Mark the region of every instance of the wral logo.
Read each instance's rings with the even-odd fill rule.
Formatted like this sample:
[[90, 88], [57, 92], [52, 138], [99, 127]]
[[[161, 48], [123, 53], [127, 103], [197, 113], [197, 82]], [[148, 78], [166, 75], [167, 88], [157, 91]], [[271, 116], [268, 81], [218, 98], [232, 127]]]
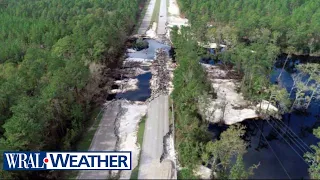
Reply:
[[95, 152], [91, 151], [89, 152], [4, 152], [3, 157], [4, 157], [3, 166], [3, 170], [131, 170], [131, 152]]
[[46, 164], [49, 162], [48, 158], [44, 158], [43, 162]]

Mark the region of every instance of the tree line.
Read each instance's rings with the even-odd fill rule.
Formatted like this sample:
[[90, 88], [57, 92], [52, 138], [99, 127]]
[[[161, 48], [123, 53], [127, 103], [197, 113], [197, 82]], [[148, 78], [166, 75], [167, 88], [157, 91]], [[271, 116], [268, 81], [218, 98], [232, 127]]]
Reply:
[[[107, 73], [120, 66], [127, 36], [132, 32], [139, 13], [139, 6], [144, 0], [97, 0], [93, 1], [83, 0], [44, 0], [40, 1], [20, 0], [0, 0], [0, 6], [0, 111], [0, 150], [37, 151], [72, 150], [85, 128], [85, 123], [90, 117], [96, 94], [100, 94], [102, 87], [100, 85], [112, 83], [112, 77]], [[0, 177], [7, 179], [31, 179], [40, 178], [55, 179], [59, 178], [59, 172], [5, 172], [0, 169]]]
[[[264, 36], [265, 41], [266, 35], [273, 38], [274, 43], [285, 53], [306, 54], [320, 56], [320, 34], [318, 30], [320, 27], [319, 17], [320, 19], [320, 1], [316, 0], [290, 0], [274, 1], [252, 0], [233, 0], [223, 1], [219, 0], [205, 1], [182, 0], [178, 0], [181, 9], [188, 17], [196, 32], [197, 36], [203, 40], [207, 38], [213, 38], [210, 35], [206, 37], [205, 31], [218, 34], [217, 35], [223, 36], [223, 31], [230, 28], [231, 32], [226, 36], [231, 36], [245, 42], [254, 42], [259, 39], [264, 39], [259, 36]], [[222, 38], [227, 41], [233, 41], [230, 39]], [[222, 40], [217, 37], [216, 40]]]

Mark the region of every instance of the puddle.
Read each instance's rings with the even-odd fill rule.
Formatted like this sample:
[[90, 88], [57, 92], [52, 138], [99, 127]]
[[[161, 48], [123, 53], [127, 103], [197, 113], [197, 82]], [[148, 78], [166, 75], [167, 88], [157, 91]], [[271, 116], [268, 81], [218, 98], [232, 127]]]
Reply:
[[[147, 72], [147, 73], [142, 74], [132, 78], [138, 78], [138, 85], [137, 83], [138, 88], [137, 90], [124, 92], [125, 93], [119, 93], [113, 98], [121, 99], [125, 99], [131, 101], [145, 101], [149, 98], [151, 97], [150, 81], [152, 76], [151, 72]], [[142, 50], [130, 53], [127, 53], [128, 58], [135, 58], [144, 59], [147, 61], [151, 61], [155, 59], [156, 50], [161, 48], [165, 50], [168, 54], [172, 48], [169, 46], [161, 43], [155, 40], [151, 39], [145, 39], [144, 41], [148, 42], [149, 46], [147, 49]], [[142, 67], [144, 70], [148, 70], [146, 69], [145, 69]]]
[[135, 77], [138, 79], [138, 89], [133, 91], [128, 91], [124, 93], [118, 93], [115, 98], [120, 99], [126, 99], [132, 101], [145, 101], [151, 96], [150, 81], [150, 80], [152, 76], [151, 72], [147, 72], [149, 73], [142, 74]]
[[148, 60], [153, 60], [155, 57], [156, 49], [157, 49], [161, 48], [165, 50], [169, 53], [169, 52], [171, 48], [170, 46], [163, 44], [155, 40], [151, 39], [145, 39], [144, 41], [148, 42], [149, 43], [149, 47], [146, 49], [132, 53], [129, 53], [127, 54], [129, 58], [140, 58]]

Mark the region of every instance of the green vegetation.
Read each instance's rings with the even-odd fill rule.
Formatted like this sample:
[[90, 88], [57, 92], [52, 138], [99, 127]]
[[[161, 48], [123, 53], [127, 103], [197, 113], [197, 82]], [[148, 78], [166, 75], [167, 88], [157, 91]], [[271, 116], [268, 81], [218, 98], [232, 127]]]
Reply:
[[[294, 84], [293, 89], [296, 88], [296, 93], [294, 102], [291, 109], [300, 109], [305, 110], [309, 107], [311, 102], [315, 99], [320, 100], [320, 64], [310, 63], [308, 64], [302, 64], [298, 66], [299, 70], [301, 71], [303, 75], [308, 75], [307, 81], [302, 81], [301, 76], [297, 75], [294, 79]], [[313, 149], [313, 152], [308, 152], [304, 155], [306, 160], [310, 165], [309, 172], [311, 179], [320, 179], [320, 142], [315, 145], [311, 145], [311, 149]], [[314, 129], [313, 134], [318, 138], [320, 138], [320, 127]]]
[[145, 128], [146, 118], [148, 117], [144, 116], [141, 120], [139, 124], [139, 128], [137, 136], [137, 141], [140, 146], [141, 147], [142, 147], [144, 134]]
[[[320, 179], [320, 144], [319, 142], [317, 145], [312, 145], [311, 147], [314, 151], [314, 153], [308, 152], [305, 155], [306, 161], [311, 164], [310, 165], [309, 169], [310, 179]], [[316, 128], [318, 129], [314, 129], [314, 135], [318, 138], [320, 138], [320, 127]]]
[[316, 0], [292, 0], [274, 1], [246, 0], [232, 1], [234, 0], [222, 1], [218, 0], [206, 1], [178, 0], [180, 6], [190, 20], [192, 27], [193, 35], [199, 42], [213, 42], [227, 45], [226, 51], [218, 53], [216, 59], [222, 59], [225, 64], [232, 64], [234, 69], [242, 76], [241, 91], [247, 99], [255, 102], [259, 102], [270, 97], [270, 79], [273, 64], [280, 53], [287, 53], [289, 58], [293, 54], [299, 54], [320, 55], [320, 46], [318, 29], [320, 28], [320, 24], [317, 20], [320, 16], [320, 11], [317, 7], [320, 5], [320, 1]]
[[[248, 169], [245, 168], [243, 160], [243, 155], [245, 154], [246, 150], [247, 143], [241, 137], [245, 134], [245, 127], [240, 125], [232, 125], [227, 130], [222, 133], [219, 140], [215, 140], [214, 142], [208, 142], [205, 148], [205, 153], [202, 154], [202, 158], [204, 162], [210, 163], [212, 166], [212, 170], [217, 173], [218, 179], [248, 179], [250, 175], [253, 175], [253, 169], [258, 167], [257, 166], [253, 166]], [[234, 158], [236, 159], [236, 163], [231, 163]]]
[[259, 41], [264, 41], [268, 43], [272, 42], [284, 52], [290, 54], [293, 49], [293, 54], [301, 54], [320, 55], [319, 29], [320, 29], [320, 1], [316, 0], [287, 0], [275, 1], [253, 0], [227, 0], [223, 1], [219, 0], [204, 1], [184, 0], [177, 0], [182, 11], [185, 12], [191, 23], [197, 37], [203, 40], [214, 40], [217, 42], [224, 42], [229, 44], [236, 45], [234, 41], [253, 43]]
[[[295, 98], [293, 103], [291, 107], [291, 110], [295, 109], [304, 110], [308, 109], [308, 108], [313, 100], [319, 100], [320, 98], [320, 64], [313, 63], [310, 63], [306, 64], [302, 64], [298, 65], [298, 69], [299, 69], [301, 73], [295, 76], [294, 79], [294, 84], [290, 93], [291, 94], [294, 88], [296, 91]], [[304, 76], [308, 76], [307, 80], [303, 81], [302, 77]]]
[[[231, 178], [240, 179], [248, 178], [253, 172], [253, 168], [245, 169], [242, 157], [246, 150], [247, 144], [241, 138], [245, 132], [244, 127], [240, 126], [232, 126], [226, 131], [221, 134], [221, 139], [212, 142], [207, 132], [207, 125], [202, 118], [199, 112], [199, 103], [205, 103], [201, 100], [209, 97], [214, 98], [216, 96], [211, 87], [209, 82], [207, 82], [206, 74], [199, 63], [199, 56], [203, 54], [202, 48], [197, 47], [197, 42], [192, 39], [191, 33], [191, 29], [187, 27], [183, 27], [179, 35], [177, 27], [172, 29], [172, 39], [176, 52], [176, 58], [179, 65], [174, 72], [174, 78], [173, 83], [175, 88], [172, 95], [175, 105], [175, 127], [176, 133], [175, 135], [176, 149], [178, 153], [179, 162], [183, 168], [178, 174], [179, 178], [183, 179], [188, 178], [198, 178], [193, 175], [193, 170], [202, 163], [211, 164], [213, 172], [217, 173], [219, 178]], [[231, 163], [232, 158], [237, 158], [236, 164]]]
[[[85, 127], [89, 127], [86, 131], [86, 132], [82, 134], [81, 138], [79, 140], [76, 145], [76, 150], [79, 151], [85, 151], [89, 150], [91, 143], [94, 137], [95, 133], [98, 128], [103, 115], [101, 112], [102, 112], [100, 108], [97, 108], [93, 110], [91, 119], [86, 123]], [[69, 171], [65, 174], [66, 178], [67, 179], [76, 179], [77, 176], [79, 171]]]
[[143, 40], [143, 38], [139, 38], [133, 43], [132, 48], [138, 51], [145, 49], [147, 49], [149, 47], [149, 43], [148, 42]]
[[176, 58], [179, 65], [174, 72], [174, 78], [173, 83], [175, 88], [172, 94], [172, 97], [175, 104], [175, 129], [176, 149], [178, 152], [179, 161], [184, 170], [178, 173], [180, 177], [184, 177], [188, 175], [193, 174], [192, 170], [201, 163], [201, 155], [203, 152], [204, 145], [210, 140], [206, 130], [206, 125], [202, 120], [198, 112], [198, 106], [200, 98], [204, 96], [210, 95], [209, 93], [211, 89], [206, 79], [206, 75], [200, 64], [198, 62], [197, 46], [195, 41], [188, 40], [186, 37], [188, 37], [190, 32], [188, 28], [181, 29], [181, 34], [178, 34], [178, 30], [176, 27], [172, 32], [173, 42], [176, 52]]
[[[140, 164], [140, 160], [139, 158], [139, 162], [137, 166], [138, 167], [135, 167], [132, 171], [130, 179], [133, 180], [137, 180], [138, 178], [139, 168]], [[140, 155], [139, 153], [139, 157], [140, 159]]]
[[200, 179], [199, 177], [195, 176], [193, 172], [191, 171], [193, 170], [187, 169], [183, 169], [177, 172], [179, 173], [177, 174], [178, 178], [176, 179], [198, 179], [196, 180]]
[[99, 126], [101, 120], [103, 116], [102, 111], [100, 108], [96, 108], [93, 112], [93, 115], [90, 121], [89, 120], [87, 124], [86, 122], [86, 127], [89, 127], [86, 133], [82, 135], [81, 139], [78, 141], [76, 149], [79, 151], [87, 151], [90, 147], [92, 140], [94, 137], [95, 133]]
[[138, 179], [139, 168], [140, 164], [141, 152], [143, 141], [145, 126], [146, 120], [146, 116], [144, 116], [141, 120], [139, 124], [139, 127], [137, 137], [137, 142], [139, 145], [141, 149], [140, 150], [138, 164], [132, 171], [130, 179]]
[[[300, 74], [294, 76], [294, 85], [289, 93], [283, 88], [280, 80], [282, 73], [289, 59], [292, 55], [301, 55], [320, 56], [320, 38], [319, 34], [320, 24], [320, 1], [316, 0], [289, 0], [273, 1], [251, 0], [214, 0], [208, 1], [178, 0], [178, 4], [191, 23], [191, 33], [187, 35], [183, 32], [180, 34], [186, 39], [203, 43], [214, 43], [226, 45], [223, 52], [218, 51], [214, 58], [221, 60], [223, 64], [236, 70], [241, 80], [241, 91], [245, 98], [255, 103], [259, 103], [262, 100], [267, 100], [277, 107], [281, 113], [291, 112], [295, 109], [307, 110], [312, 101], [319, 98], [320, 90], [320, 73], [320, 69], [319, 64], [308, 64], [299, 66]], [[317, 152], [305, 154], [308, 162], [312, 163], [309, 170], [312, 178], [320, 178], [319, 151], [320, 144], [311, 147]], [[249, 174], [245, 174], [239, 173], [245, 169], [242, 162], [242, 156], [238, 156], [236, 160], [235, 167], [228, 167], [227, 175], [222, 175], [222, 177], [233, 178], [247, 178]], [[279, 83], [275, 85], [270, 83], [270, 79], [274, 64], [279, 55], [284, 53], [287, 56], [280, 74], [278, 78]], [[196, 152], [200, 151], [204, 152], [200, 146], [193, 145], [192, 149]], [[176, 57], [188, 57], [190, 53], [186, 51]], [[294, 100], [290, 103], [289, 96], [296, 91]], [[316, 129], [314, 133], [320, 138], [320, 129]], [[190, 101], [184, 103], [188, 105], [197, 103]], [[188, 82], [187, 80], [180, 80], [179, 83]], [[182, 97], [190, 97], [188, 93]], [[186, 72], [185, 77], [189, 77], [187, 74], [189, 68]], [[302, 79], [307, 76], [307, 81]], [[181, 159], [182, 153], [179, 158]], [[195, 160], [190, 158], [191, 161]]]
[[[111, 71], [121, 65], [121, 60], [127, 35], [131, 34], [139, 12], [139, 5], [143, 0], [99, 0], [95, 1], [79, 0], [32, 1], [26, 0], [6, 0], [0, 6], [0, 86], [0, 149], [25, 151], [34, 150], [41, 150], [45, 151], [56, 150], [75, 150], [77, 143], [85, 131], [85, 125], [92, 115], [95, 99], [102, 90], [98, 85], [103, 84], [109, 85], [113, 77], [108, 77]], [[31, 172], [27, 171], [15, 172], [5, 172], [0, 169], [0, 176], [9, 179], [29, 179], [62, 177], [59, 171], [45, 172]], [[89, 145], [88, 141], [79, 147], [85, 148]]]

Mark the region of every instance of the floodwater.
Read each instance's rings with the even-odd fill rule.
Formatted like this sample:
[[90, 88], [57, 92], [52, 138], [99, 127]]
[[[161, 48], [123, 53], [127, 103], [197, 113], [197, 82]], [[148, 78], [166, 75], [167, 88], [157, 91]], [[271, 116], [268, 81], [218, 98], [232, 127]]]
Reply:
[[151, 39], [146, 39], [143, 41], [147, 41], [149, 43], [149, 47], [146, 49], [132, 53], [128, 53], [128, 57], [131, 58], [140, 58], [148, 60], [153, 60], [155, 58], [155, 54], [156, 50], [157, 49], [161, 48], [167, 51], [168, 53], [171, 48], [170, 46], [163, 44], [155, 40]]
[[[314, 128], [319, 127], [320, 123], [320, 106], [314, 99], [306, 113], [293, 112], [293, 113], [283, 115], [282, 121], [272, 120], [268, 121], [264, 120], [247, 120], [241, 123], [247, 127], [246, 134], [244, 138], [248, 143], [247, 153], [244, 156], [244, 160], [247, 167], [253, 164], [260, 164], [258, 169], [254, 170], [254, 175], [250, 178], [259, 179], [286, 179], [290, 178], [294, 179], [309, 178], [308, 171], [308, 166], [303, 157], [306, 152], [311, 150], [310, 145], [315, 144], [320, 141], [312, 134]], [[289, 91], [290, 91], [293, 84], [292, 74], [297, 72], [295, 65], [300, 63], [300, 59], [294, 59], [288, 63], [288, 66], [282, 74], [280, 83]], [[210, 125], [209, 130], [218, 136], [223, 131], [227, 129], [228, 126]], [[281, 65], [275, 67], [271, 78], [271, 82], [275, 82], [281, 70]]]
[[[320, 117], [319, 118], [320, 110], [319, 103], [313, 100], [306, 113], [292, 112], [294, 113], [283, 115], [281, 122], [276, 120], [268, 121], [261, 120], [257, 122], [257, 125], [249, 120], [245, 121], [243, 124], [247, 125], [247, 139], [250, 144], [248, 151], [244, 158], [247, 165], [261, 163], [259, 169], [255, 170], [255, 174], [252, 178], [269, 178], [288, 179], [289, 177], [294, 179], [301, 178], [309, 178], [308, 171], [308, 165], [304, 160], [303, 156], [308, 151], [312, 151], [309, 146], [320, 141], [312, 134], [314, 128], [319, 127]], [[292, 75], [297, 72], [295, 65], [300, 63], [300, 59], [292, 59], [288, 64], [288, 66], [282, 74], [281, 79], [281, 85], [286, 88], [289, 93], [293, 85]], [[281, 70], [281, 64], [274, 68], [274, 72], [271, 77], [271, 82], [275, 82]], [[260, 133], [260, 129], [264, 134]]]
[[133, 91], [128, 91], [124, 93], [118, 93], [116, 96], [117, 99], [126, 99], [132, 101], [146, 101], [151, 95], [150, 83], [149, 83], [152, 76], [151, 72], [147, 72], [149, 73], [142, 74], [135, 77], [138, 79], [138, 89]]
[[[138, 79], [138, 89], [133, 91], [128, 91], [124, 93], [117, 93], [116, 98], [120, 99], [124, 99], [132, 101], [146, 101], [151, 96], [150, 81], [152, 77], [151, 71], [134, 77]], [[146, 61], [154, 60], [155, 58], [156, 50], [160, 48], [161, 48], [168, 52], [172, 48], [169, 46], [161, 43], [155, 40], [151, 39], [147, 39], [143, 40], [149, 42], [149, 47], [146, 49], [132, 53], [127, 54], [129, 58], [139, 58], [146, 59]]]
[[[241, 123], [247, 127], [244, 139], [249, 145], [247, 149], [248, 152], [244, 156], [244, 160], [247, 167], [260, 163], [260, 166], [254, 170], [254, 175], [250, 178], [259, 179], [288, 179], [289, 177], [293, 179], [309, 178], [308, 171], [308, 166], [303, 159], [303, 155], [308, 151], [311, 144], [315, 144], [320, 141], [312, 134], [313, 129], [320, 126], [320, 107], [318, 103], [313, 101], [305, 114], [295, 112], [283, 115], [282, 121], [274, 120], [267, 121], [265, 120], [247, 120]], [[150, 85], [151, 73], [148, 73], [137, 76], [139, 81], [138, 86], [138, 90], [128, 92], [121, 94], [117, 94], [117, 98], [123, 98], [134, 101], [143, 101], [149, 98], [151, 94]], [[150, 48], [133, 53], [127, 53], [130, 58], [143, 58], [147, 60], [153, 60], [155, 56], [155, 52], [157, 48], [163, 48], [169, 52], [170, 46], [165, 45], [151, 39], [146, 40], [149, 44]], [[297, 72], [295, 66], [302, 61], [296, 58], [288, 62], [288, 66], [282, 74], [280, 84], [289, 91], [293, 85], [292, 74]], [[220, 133], [227, 129], [227, 125], [210, 124], [209, 131], [213, 133], [213, 139], [219, 136]], [[281, 71], [282, 64], [276, 64], [270, 81], [274, 83], [276, 79]], [[201, 59], [201, 63], [211, 64], [215, 64], [220, 62], [215, 62], [211, 59]]]

